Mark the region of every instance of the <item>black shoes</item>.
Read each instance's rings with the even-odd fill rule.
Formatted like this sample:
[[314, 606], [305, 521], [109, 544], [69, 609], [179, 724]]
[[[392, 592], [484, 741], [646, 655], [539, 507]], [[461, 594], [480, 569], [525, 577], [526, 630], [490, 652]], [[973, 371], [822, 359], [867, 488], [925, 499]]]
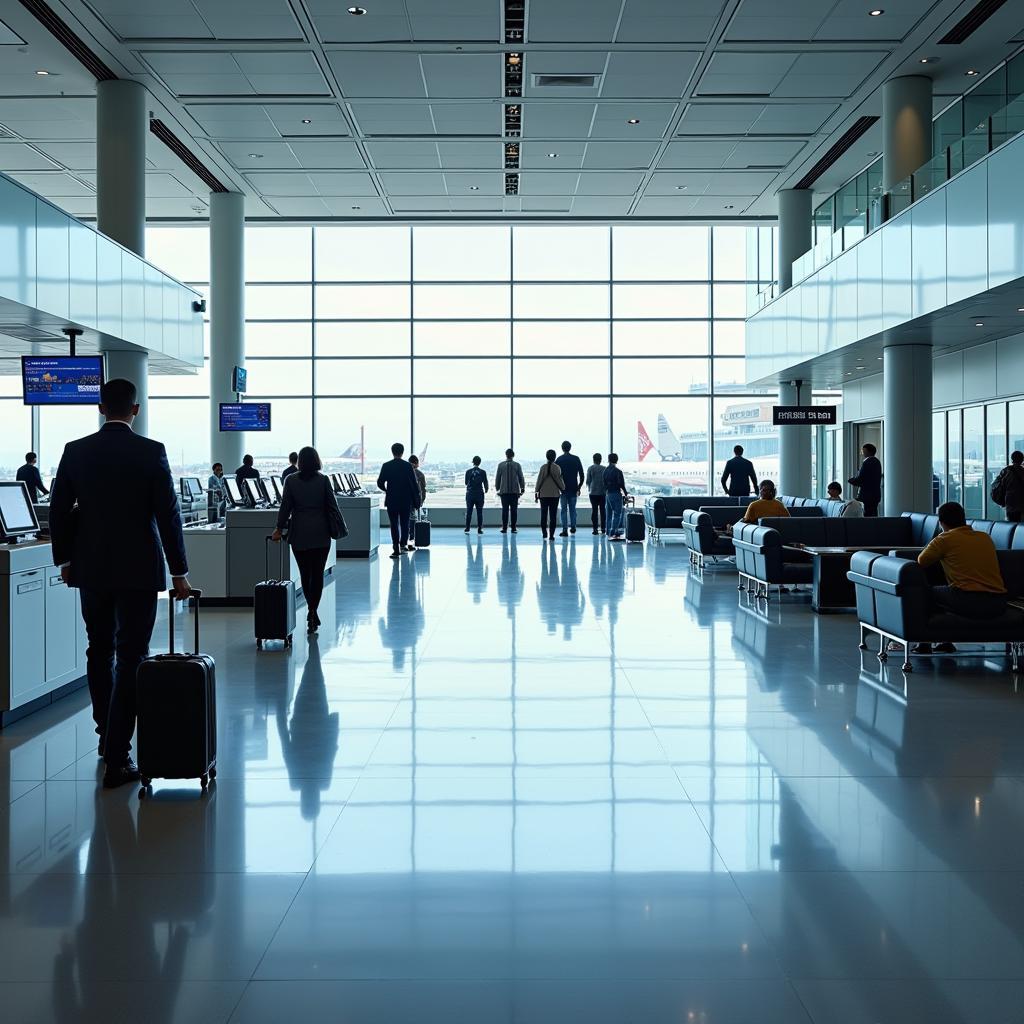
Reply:
[[118, 767], [108, 765], [105, 771], [103, 779], [103, 788], [108, 789], [117, 788], [125, 784], [137, 782], [141, 776], [135, 762], [128, 758], [124, 764]]
[[558, 536], [565, 537], [569, 536], [569, 534], [567, 530], [563, 529]]
[[577, 533], [576, 532], [577, 527], [571, 527], [570, 529], [570, 533], [573, 534]]
[[598, 535], [599, 531], [597, 529], [593, 529], [592, 532], [593, 535]]
[[482, 528], [478, 528], [477, 530], [477, 534], [479, 535], [484, 533], [484, 531]]
[[470, 531], [470, 527], [466, 527], [464, 531], [467, 535]]
[[512, 527], [511, 530], [512, 533], [516, 533], [518, 532], [517, 527]]
[[103, 758], [105, 753], [105, 737], [101, 735], [100, 736], [98, 741], [97, 754], [98, 758]]

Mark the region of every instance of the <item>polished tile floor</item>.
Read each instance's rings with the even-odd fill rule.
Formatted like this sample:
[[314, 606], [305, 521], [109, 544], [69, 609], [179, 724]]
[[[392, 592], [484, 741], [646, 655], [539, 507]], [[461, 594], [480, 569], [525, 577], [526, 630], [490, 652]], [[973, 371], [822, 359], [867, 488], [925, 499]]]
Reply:
[[0, 1019], [11, 1022], [149, 1022], [183, 1024], [526, 1022], [769, 1024], [1006, 1024], [1024, 1021], [1024, 694], [1015, 694], [1002, 659], [922, 662], [912, 677], [859, 651], [853, 615], [814, 616], [802, 594], [759, 603], [739, 593], [727, 569], [691, 576], [684, 546], [617, 546], [587, 533], [543, 547], [534, 531], [506, 537], [436, 530], [434, 547], [399, 561], [341, 562], [325, 596], [320, 640], [257, 654], [247, 610], [209, 611], [204, 618], [204, 647], [218, 662], [219, 780], [205, 801], [195, 785], [162, 784], [141, 804], [134, 788], [102, 792], [85, 694], [76, 695], [0, 733], [0, 775], [7, 791], [0, 831]]

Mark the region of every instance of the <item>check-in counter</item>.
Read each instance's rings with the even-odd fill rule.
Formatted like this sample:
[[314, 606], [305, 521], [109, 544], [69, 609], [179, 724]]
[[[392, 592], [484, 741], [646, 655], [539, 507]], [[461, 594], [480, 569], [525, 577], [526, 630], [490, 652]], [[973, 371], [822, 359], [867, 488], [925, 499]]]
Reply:
[[380, 494], [368, 494], [366, 495], [338, 496], [338, 503], [348, 528], [348, 536], [336, 540], [337, 557], [368, 558], [375, 554], [379, 546], [380, 530]]
[[227, 537], [223, 524], [185, 526], [183, 530], [191, 586], [202, 591], [204, 601], [224, 601], [228, 598]]
[[0, 721], [6, 722], [37, 705], [43, 704], [84, 683], [86, 640], [77, 591], [67, 587], [53, 563], [51, 545], [44, 540], [19, 544], [0, 545]]

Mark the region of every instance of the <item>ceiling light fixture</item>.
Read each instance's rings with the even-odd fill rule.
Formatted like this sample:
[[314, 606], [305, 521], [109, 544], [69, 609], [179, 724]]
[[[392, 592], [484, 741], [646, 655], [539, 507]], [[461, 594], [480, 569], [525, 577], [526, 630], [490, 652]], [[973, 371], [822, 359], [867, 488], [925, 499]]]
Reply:
[[984, 323], [982, 322], [976, 322], [975, 324], [976, 328], [980, 328], [984, 327]]
[[304, 118], [301, 123], [307, 125], [311, 124], [312, 120], [308, 118]]
[[469, 190], [475, 191], [479, 191], [479, 186], [473, 185], [469, 185]]
[[965, 72], [966, 76], [971, 77], [977, 76], [980, 73], [975, 69], [970, 69]]
[[730, 204], [731, 205], [725, 205], [724, 209], [729, 210], [735, 209], [734, 208], [734, 206]]
[[256, 153], [248, 153], [248, 158], [253, 159], [261, 159], [263, 154]]
[[365, 15], [367, 12], [365, 8], [358, 6], [351, 6], [346, 9], [350, 15], [359, 16]]
[[351, 209], [355, 211], [357, 211], [361, 209], [361, 207], [359, 206], [352, 206]]
[[630, 118], [625, 122], [630, 125], [636, 125], [640, 123], [640, 119], [636, 118]]
[[689, 187], [688, 186], [684, 184], [685, 185], [679, 185], [675, 186], [676, 190], [685, 190]]
[[881, 16], [885, 13], [883, 9], [873, 9], [868, 12], [870, 17], [877, 17]]
[[547, 154], [548, 158], [554, 159], [557, 158], [558, 154], [554, 152], [550, 152]]
[[38, 76], [49, 76], [50, 72], [43, 69], [39, 69], [34, 73]]
[[1018, 307], [1017, 312], [1020, 313], [1024, 313], [1024, 307]]
[[926, 57], [921, 57], [919, 63], [924, 64], [928, 64], [930, 61], [930, 59]]

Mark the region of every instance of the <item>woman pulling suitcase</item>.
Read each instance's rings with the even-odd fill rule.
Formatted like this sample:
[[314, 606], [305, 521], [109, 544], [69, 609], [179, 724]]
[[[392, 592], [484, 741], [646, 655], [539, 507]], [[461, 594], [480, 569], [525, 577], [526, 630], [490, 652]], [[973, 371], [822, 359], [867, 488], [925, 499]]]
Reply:
[[287, 528], [288, 541], [300, 570], [301, 582], [307, 605], [307, 633], [315, 634], [321, 621], [317, 613], [322, 595], [324, 570], [337, 538], [346, 536], [348, 532], [332, 486], [321, 472], [322, 464], [317, 452], [311, 445], [301, 449], [298, 456], [298, 472], [291, 475], [286, 480], [273, 541], [280, 542]]

